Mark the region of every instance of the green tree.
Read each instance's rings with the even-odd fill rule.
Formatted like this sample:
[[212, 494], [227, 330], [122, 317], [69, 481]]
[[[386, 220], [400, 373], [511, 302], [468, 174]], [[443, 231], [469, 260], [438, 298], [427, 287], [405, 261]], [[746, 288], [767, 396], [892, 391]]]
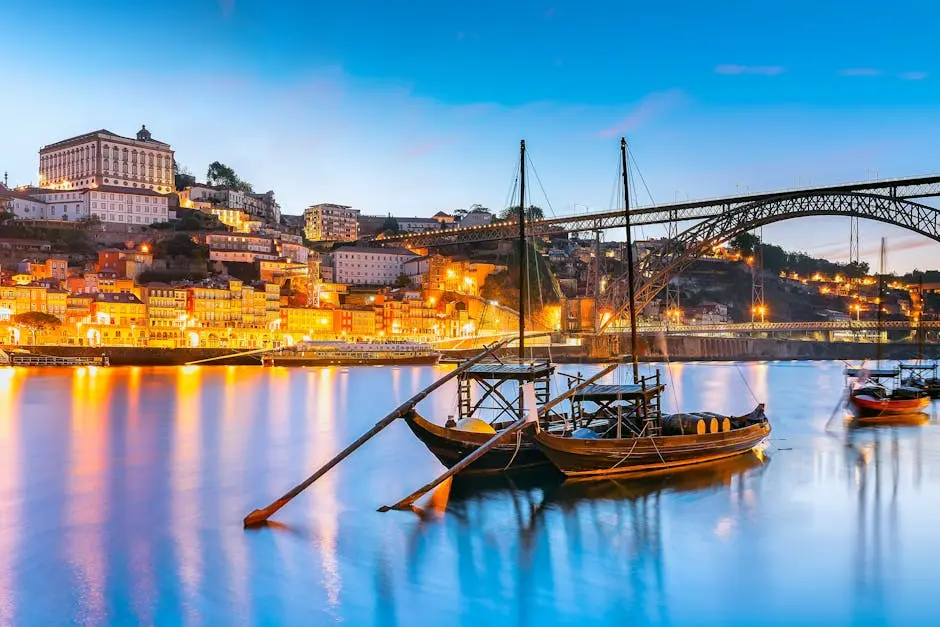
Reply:
[[381, 233], [390, 235], [397, 234], [401, 232], [400, 226], [398, 222], [394, 217], [389, 214], [383, 223], [380, 230]]
[[[526, 208], [525, 215], [526, 221], [544, 220], [544, 212], [542, 208], [534, 205], [530, 205]], [[510, 206], [505, 208], [500, 212], [499, 217], [502, 220], [512, 220], [517, 219], [519, 211], [519, 205], [515, 206]]]
[[394, 286], [398, 288], [404, 288], [411, 287], [412, 283], [409, 277], [403, 273], [397, 277]]
[[245, 192], [253, 192], [251, 184], [239, 178], [234, 169], [218, 161], [215, 161], [209, 165], [207, 173], [207, 182], [211, 185], [221, 186]]
[[36, 335], [37, 331], [58, 328], [61, 324], [61, 320], [57, 317], [53, 315], [41, 312], [26, 312], [13, 316], [13, 320], [15, 324], [28, 328], [31, 332], [31, 343], [36, 345]]
[[737, 235], [730, 240], [729, 244], [731, 248], [740, 252], [744, 256], [751, 256], [759, 243], [759, 238], [751, 233], [744, 232]]

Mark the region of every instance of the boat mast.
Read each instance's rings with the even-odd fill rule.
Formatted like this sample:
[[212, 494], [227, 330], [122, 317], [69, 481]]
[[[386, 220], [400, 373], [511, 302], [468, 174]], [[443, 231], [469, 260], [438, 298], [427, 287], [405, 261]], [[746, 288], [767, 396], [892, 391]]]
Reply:
[[628, 277], [629, 312], [630, 320], [632, 365], [634, 382], [639, 383], [637, 346], [638, 342], [635, 306], [635, 284], [630, 211], [627, 160], [627, 142], [622, 136], [621, 141], [621, 166], [623, 178], [624, 202], [626, 237], [626, 257]]
[[877, 367], [880, 368], [882, 357], [882, 343], [883, 321], [884, 280], [886, 253], [885, 251], [886, 241], [884, 237], [881, 238], [880, 259], [878, 281], [878, 295], [877, 302], [878, 306], [877, 313], [877, 334], [876, 355]]
[[520, 265], [519, 276], [520, 293], [519, 300], [519, 360], [524, 359], [524, 351], [525, 343], [524, 339], [525, 327], [525, 310], [527, 263], [527, 254], [525, 236], [525, 169], [526, 149], [525, 140], [520, 141], [520, 181], [519, 214], [518, 218], [519, 224]]

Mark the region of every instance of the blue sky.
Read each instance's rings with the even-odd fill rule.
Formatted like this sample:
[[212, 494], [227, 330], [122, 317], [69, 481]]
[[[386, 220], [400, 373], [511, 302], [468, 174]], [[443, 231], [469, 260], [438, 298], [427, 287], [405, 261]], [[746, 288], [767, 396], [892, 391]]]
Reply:
[[[172, 143], [179, 161], [201, 177], [212, 160], [227, 162], [260, 190], [275, 189], [285, 212], [298, 213], [311, 202], [341, 202], [369, 212], [426, 215], [478, 203], [497, 208], [506, 205], [519, 139], [525, 138], [546, 193], [532, 198], [560, 215], [584, 208], [608, 210], [616, 177], [619, 134], [626, 133], [655, 202], [807, 185], [938, 172], [940, 78], [932, 26], [940, 17], [940, 7], [928, 2], [836, 2], [795, 0], [788, 2], [511, 2], [263, 2], [244, 0], [168, 0], [150, 3], [4, 0], [0, 44], [6, 91], [0, 102], [0, 165], [17, 184], [35, 181], [40, 145], [101, 127], [131, 135], [145, 122], [157, 138]], [[838, 259], [848, 256], [848, 220], [820, 219], [784, 222], [764, 229], [768, 241]], [[865, 223], [863, 251], [874, 261], [879, 234], [888, 234], [891, 268], [940, 267], [936, 245], [895, 229]]]

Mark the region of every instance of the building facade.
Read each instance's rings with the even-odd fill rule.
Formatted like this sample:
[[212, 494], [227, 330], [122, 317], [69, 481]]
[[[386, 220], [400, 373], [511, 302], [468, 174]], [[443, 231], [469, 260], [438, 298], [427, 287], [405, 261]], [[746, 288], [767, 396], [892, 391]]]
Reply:
[[358, 238], [358, 226], [359, 210], [346, 206], [324, 203], [309, 206], [304, 213], [306, 239], [315, 241], [322, 240], [351, 241]]
[[106, 186], [148, 190], [163, 194], [174, 192], [173, 152], [170, 145], [153, 139], [150, 132], [143, 126], [134, 139], [121, 136], [104, 129], [67, 139], [40, 148], [39, 182], [42, 188], [66, 190], [77, 189], [87, 189]]
[[409, 250], [402, 248], [379, 248], [352, 246], [340, 248], [330, 254], [330, 263], [333, 269], [333, 282], [346, 284], [373, 285], [393, 285], [403, 272], [403, 266], [406, 261], [417, 255]]

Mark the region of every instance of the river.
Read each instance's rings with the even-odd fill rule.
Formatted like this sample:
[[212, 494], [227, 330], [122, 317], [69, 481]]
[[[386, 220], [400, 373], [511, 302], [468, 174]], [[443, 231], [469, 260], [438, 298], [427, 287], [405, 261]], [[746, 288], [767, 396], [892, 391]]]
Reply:
[[[446, 370], [447, 366], [298, 369], [243, 367], [0, 369], [0, 625], [262, 625], [266, 624], [429, 625], [642, 625], [938, 624], [933, 568], [940, 562], [940, 427], [935, 420], [916, 427], [850, 429], [838, 418], [825, 430], [842, 391], [842, 364], [833, 362], [671, 364], [664, 407], [745, 413], [763, 398], [775, 429], [764, 455], [662, 478], [581, 483], [506, 481], [454, 488], [444, 517], [422, 521], [411, 513], [375, 511], [429, 480], [442, 468], [402, 424], [394, 424], [276, 515], [277, 526], [245, 532], [243, 515], [282, 494], [390, 410]], [[426, 417], [455, 413], [453, 386], [437, 393], [420, 406]]]

